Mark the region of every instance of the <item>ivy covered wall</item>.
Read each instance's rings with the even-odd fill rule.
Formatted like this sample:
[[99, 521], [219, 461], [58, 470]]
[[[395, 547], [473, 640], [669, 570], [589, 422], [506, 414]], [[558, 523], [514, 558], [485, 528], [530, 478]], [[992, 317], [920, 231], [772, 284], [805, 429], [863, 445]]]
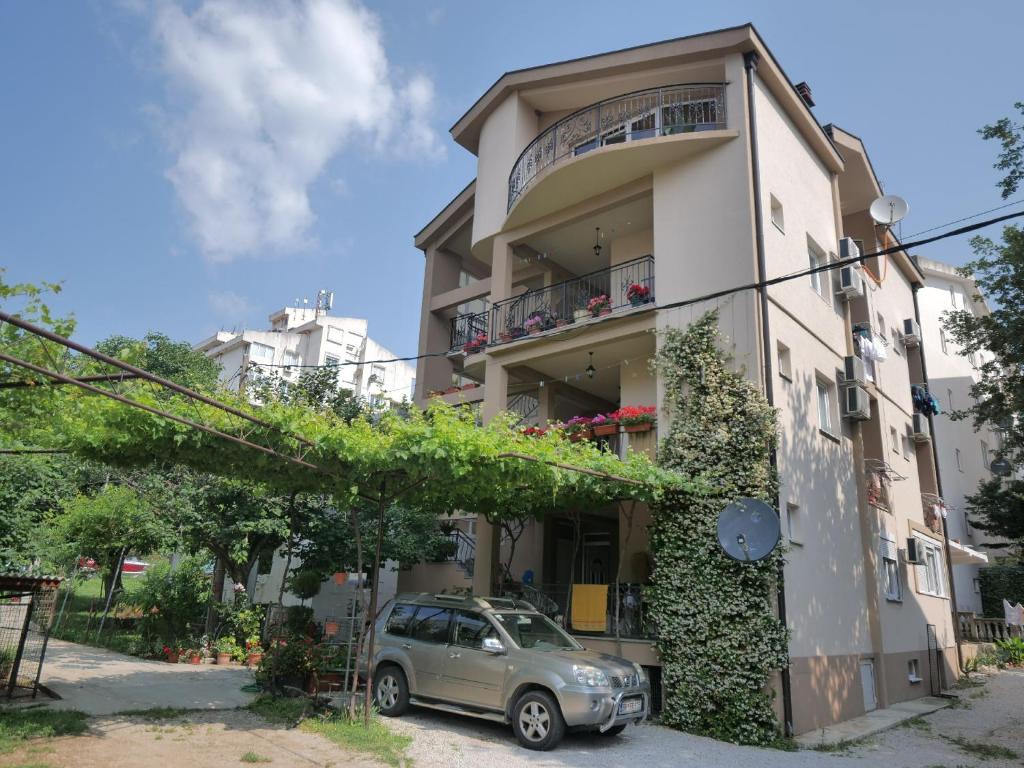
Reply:
[[659, 461], [664, 467], [699, 481], [696, 486], [716, 489], [712, 495], [686, 490], [670, 492], [654, 509], [650, 531], [654, 568], [650, 598], [658, 632], [665, 698], [662, 721], [669, 726], [738, 743], [765, 744], [777, 739], [781, 731], [773, 709], [773, 693], [768, 687], [769, 675], [787, 664], [787, 633], [774, 611], [776, 576], [782, 557], [780, 549], [761, 563], [739, 563], [728, 558], [717, 545], [717, 515], [728, 502], [744, 496], [777, 502], [777, 477], [768, 457], [777, 440], [776, 415], [756, 386], [729, 368], [720, 350], [717, 313], [708, 313], [684, 331], [669, 330], [656, 360], [671, 423], [660, 448]]

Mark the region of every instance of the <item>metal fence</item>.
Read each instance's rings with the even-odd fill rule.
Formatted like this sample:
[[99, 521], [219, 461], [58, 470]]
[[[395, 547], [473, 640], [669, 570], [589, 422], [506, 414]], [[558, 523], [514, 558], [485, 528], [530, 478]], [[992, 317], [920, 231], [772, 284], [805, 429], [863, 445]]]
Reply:
[[56, 590], [35, 591], [0, 592], [0, 684], [5, 698], [10, 699], [25, 696], [36, 697], [55, 607]]
[[581, 155], [599, 147], [655, 137], [705, 130], [726, 128], [725, 84], [689, 84], [669, 86], [634, 92], [603, 101], [580, 110], [556, 122], [533, 140], [518, 158], [510, 174], [508, 184], [508, 211], [516, 201], [540, 172], [562, 159]]
[[486, 343], [488, 327], [488, 311], [478, 313], [461, 315], [451, 319], [450, 344], [450, 349], [471, 352], [483, 347]]

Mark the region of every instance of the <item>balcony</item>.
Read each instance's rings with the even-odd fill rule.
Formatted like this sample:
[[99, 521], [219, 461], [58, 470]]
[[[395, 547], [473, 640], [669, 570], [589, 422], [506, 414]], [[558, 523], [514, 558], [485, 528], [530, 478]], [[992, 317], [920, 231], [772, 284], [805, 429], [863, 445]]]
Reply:
[[528, 336], [536, 336], [555, 329], [610, 316], [623, 310], [653, 304], [655, 299], [654, 286], [654, 257], [647, 255], [612, 267], [596, 271], [536, 290], [528, 291], [516, 297], [495, 303], [491, 310], [488, 341], [491, 345], [515, 341]]
[[507, 210], [511, 211], [514, 205], [541, 172], [567, 159], [578, 157], [601, 147], [678, 134], [724, 129], [726, 125], [725, 84], [687, 84], [669, 86], [630, 93], [591, 105], [556, 122], [533, 140], [516, 161], [509, 176]]
[[451, 319], [450, 342], [450, 348], [451, 352], [462, 351], [468, 353], [479, 351], [486, 344], [488, 325], [488, 311], [460, 315]]

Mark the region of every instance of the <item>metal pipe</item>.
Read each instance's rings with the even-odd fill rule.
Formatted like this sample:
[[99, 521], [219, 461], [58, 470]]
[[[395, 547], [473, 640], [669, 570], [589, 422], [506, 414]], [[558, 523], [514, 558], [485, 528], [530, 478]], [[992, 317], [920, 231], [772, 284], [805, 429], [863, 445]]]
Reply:
[[119, 553], [118, 563], [112, 578], [108, 591], [104, 612], [99, 625], [96, 636], [96, 642], [98, 644], [105, 622], [105, 620], [109, 612], [115, 588], [122, 571], [126, 547], [124, 545]]
[[[755, 226], [755, 240], [757, 256], [757, 276], [760, 304], [764, 391], [768, 404], [774, 408], [774, 396], [769, 307], [766, 280], [767, 272], [763, 225], [763, 217], [754, 86], [753, 76], [756, 72], [759, 58], [756, 52], [744, 53], [744, 64], [746, 76], [749, 139]], [[788, 662], [781, 672], [781, 680], [785, 736], [792, 736], [794, 732], [791, 682]], [[784, 627], [788, 627], [785, 591], [784, 562], [780, 561], [777, 572], [777, 587], [776, 594], [779, 619]], [[772, 447], [769, 456], [770, 464], [773, 472], [777, 470], [777, 449]], [[776, 512], [781, 517], [781, 511], [777, 507]]]
[[[102, 374], [77, 377], [78, 381], [90, 383], [97, 382], [129, 380], [133, 380], [139, 378], [136, 374]], [[62, 386], [65, 382], [58, 381], [46, 381], [42, 382], [30, 381], [10, 381], [6, 382], [0, 382], [0, 389], [21, 388], [29, 388], [41, 386]]]
[[[947, 522], [946, 517], [942, 516], [942, 524], [946, 562], [946, 567], [950, 593], [950, 606], [959, 671], [963, 669], [964, 663], [961, 635], [957, 610], [955, 585]], [[930, 412], [927, 416], [929, 427], [929, 431], [932, 437], [931, 443], [937, 493], [939, 497], [943, 499], [943, 493], [936, 435], [933, 416]], [[921, 327], [918, 293], [921, 284], [915, 281], [912, 285], [912, 292], [915, 320]], [[922, 372], [922, 377], [927, 388], [928, 382], [926, 358], [923, 337], [918, 346]]]

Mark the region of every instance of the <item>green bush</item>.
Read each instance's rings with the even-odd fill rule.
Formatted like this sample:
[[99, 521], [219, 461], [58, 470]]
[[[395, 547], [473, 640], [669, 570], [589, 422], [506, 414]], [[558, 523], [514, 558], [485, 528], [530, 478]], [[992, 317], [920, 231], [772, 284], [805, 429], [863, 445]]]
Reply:
[[1024, 565], [999, 564], [980, 569], [979, 576], [982, 598], [983, 614], [987, 617], [1000, 618], [1004, 616], [1002, 600], [1006, 598], [1011, 604], [1024, 603]]
[[995, 642], [998, 656], [1003, 663], [1018, 666], [1024, 666], [1024, 638], [1018, 637], [999, 640]]
[[222, 636], [226, 634], [232, 636], [240, 647], [245, 648], [254, 638], [259, 639], [265, 612], [264, 606], [252, 603], [245, 593], [238, 593], [232, 603], [217, 604], [216, 608], [221, 622], [219, 633]]
[[203, 570], [204, 560], [198, 557], [187, 557], [182, 560], [173, 572], [168, 564], [155, 565], [144, 574], [142, 583], [134, 598], [143, 612], [139, 623], [140, 634], [144, 641], [169, 645], [187, 644], [189, 638], [202, 633], [211, 592], [210, 583]]

